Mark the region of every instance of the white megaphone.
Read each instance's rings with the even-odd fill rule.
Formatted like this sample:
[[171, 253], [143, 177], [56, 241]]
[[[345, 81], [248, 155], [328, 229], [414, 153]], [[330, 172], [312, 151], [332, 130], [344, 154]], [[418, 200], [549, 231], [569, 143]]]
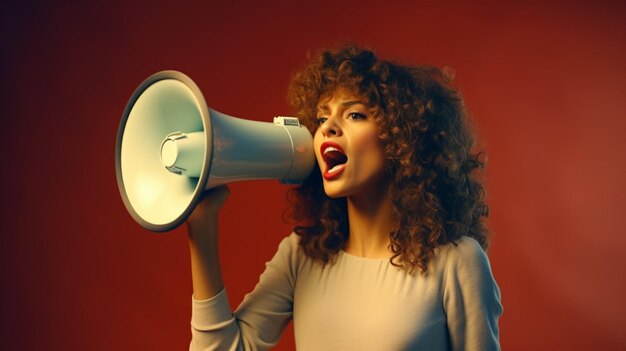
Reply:
[[310, 174], [315, 162], [311, 133], [293, 117], [274, 117], [274, 123], [245, 120], [229, 116], [208, 108], [200, 90], [190, 78], [178, 71], [162, 71], [147, 78], [134, 92], [125, 109], [118, 132], [116, 146], [116, 171], [118, 186], [125, 205], [134, 219], [146, 229], [159, 232], [171, 230], [183, 223], [200, 199], [204, 190], [230, 182], [254, 179], [277, 179], [286, 184], [299, 184]]

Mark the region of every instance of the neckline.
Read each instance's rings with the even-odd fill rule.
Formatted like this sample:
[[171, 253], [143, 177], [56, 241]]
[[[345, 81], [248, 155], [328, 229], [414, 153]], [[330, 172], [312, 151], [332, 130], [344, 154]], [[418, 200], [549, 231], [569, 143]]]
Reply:
[[342, 248], [339, 252], [344, 256], [349, 257], [347, 258], [353, 259], [372, 262], [378, 262], [385, 261], [389, 262], [392, 256], [388, 257], [366, 257], [354, 255], [347, 252], [343, 249]]

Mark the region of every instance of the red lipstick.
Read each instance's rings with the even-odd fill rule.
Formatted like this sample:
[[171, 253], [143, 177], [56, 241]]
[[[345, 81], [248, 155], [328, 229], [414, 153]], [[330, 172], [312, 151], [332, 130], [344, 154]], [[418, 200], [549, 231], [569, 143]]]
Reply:
[[327, 180], [331, 180], [336, 178], [342, 173], [346, 166], [346, 163], [348, 159], [340, 145], [334, 142], [327, 141], [321, 144], [320, 151], [323, 159], [326, 164], [326, 168], [323, 173], [323, 177]]

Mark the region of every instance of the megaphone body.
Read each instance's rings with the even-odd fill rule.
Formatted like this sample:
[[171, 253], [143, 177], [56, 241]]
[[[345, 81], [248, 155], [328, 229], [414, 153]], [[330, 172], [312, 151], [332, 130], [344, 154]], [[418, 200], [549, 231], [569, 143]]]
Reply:
[[223, 184], [236, 181], [258, 179], [277, 179], [284, 183], [295, 184], [302, 182], [311, 172], [315, 161], [311, 133], [293, 117], [275, 117], [273, 123], [241, 119], [218, 112], [208, 107], [200, 90], [189, 77], [177, 71], [163, 71], [150, 76], [136, 90], [129, 101], [122, 117], [117, 137], [116, 150], [116, 171], [119, 190], [126, 207], [134, 219], [146, 229], [159, 232], [171, 230], [184, 222], [200, 199], [204, 190]]

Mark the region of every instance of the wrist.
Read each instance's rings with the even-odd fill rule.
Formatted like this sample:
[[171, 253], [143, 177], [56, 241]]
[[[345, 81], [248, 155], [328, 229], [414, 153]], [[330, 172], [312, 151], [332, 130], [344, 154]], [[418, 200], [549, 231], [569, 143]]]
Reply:
[[202, 240], [214, 237], [216, 238], [218, 230], [217, 229], [218, 226], [217, 221], [217, 216], [209, 216], [199, 219], [189, 220], [186, 222], [187, 226], [187, 231], [189, 239], [195, 241]]

